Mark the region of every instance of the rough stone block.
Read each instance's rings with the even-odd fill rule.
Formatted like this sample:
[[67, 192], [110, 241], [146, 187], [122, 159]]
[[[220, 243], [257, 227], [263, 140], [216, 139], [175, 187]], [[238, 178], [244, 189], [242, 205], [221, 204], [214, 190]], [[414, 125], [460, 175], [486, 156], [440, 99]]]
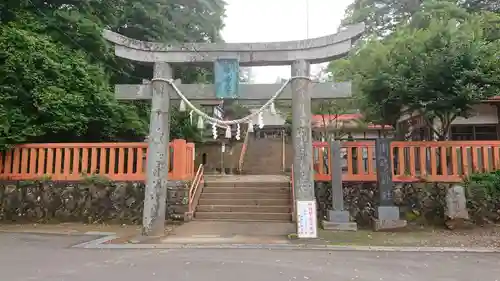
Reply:
[[354, 222], [339, 222], [323, 221], [323, 228], [324, 230], [337, 231], [357, 231], [357, 224]]
[[395, 206], [379, 206], [377, 210], [377, 216], [379, 220], [399, 220], [400, 218], [400, 212], [399, 207]]
[[350, 215], [348, 211], [343, 211], [329, 210], [328, 213], [328, 221], [330, 222], [345, 223], [349, 223], [350, 221]]
[[188, 222], [193, 220], [193, 212], [186, 212], [185, 211], [184, 216], [183, 218], [184, 222]]
[[407, 221], [398, 219], [396, 220], [388, 220], [374, 219], [374, 231], [387, 231], [400, 230], [406, 227], [407, 225]]
[[407, 220], [400, 220], [400, 212], [399, 207], [395, 206], [379, 206], [377, 209], [377, 213], [378, 219], [374, 219], [373, 227], [375, 231], [385, 231], [396, 230], [404, 228], [407, 226]]
[[[6, 182], [0, 183], [0, 222], [47, 222], [52, 221], [65, 222], [105, 223], [136, 224], [142, 223], [142, 216], [145, 186], [143, 182], [122, 182], [104, 183], [93, 180], [69, 183], [44, 181], [35, 182], [21, 186], [17, 182], [10, 183]], [[168, 181], [166, 218], [177, 220], [182, 219], [188, 208], [187, 203], [188, 183], [181, 181]]]
[[445, 213], [446, 217], [452, 220], [469, 220], [469, 214], [467, 209], [465, 191], [464, 187], [460, 185], [454, 185], [447, 189], [446, 200], [446, 206]]

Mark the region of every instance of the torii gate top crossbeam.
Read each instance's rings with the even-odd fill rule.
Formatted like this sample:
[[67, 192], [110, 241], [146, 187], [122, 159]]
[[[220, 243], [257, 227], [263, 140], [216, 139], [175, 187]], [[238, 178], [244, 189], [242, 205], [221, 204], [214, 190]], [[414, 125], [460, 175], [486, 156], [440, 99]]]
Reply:
[[104, 38], [115, 44], [115, 54], [120, 57], [136, 61], [149, 62], [185, 63], [200, 64], [212, 64], [216, 60], [222, 58], [237, 58], [241, 66], [290, 65], [293, 61], [304, 60], [314, 63], [328, 62], [346, 55], [351, 49], [353, 41], [359, 38], [366, 27], [361, 23], [346, 28], [335, 34], [317, 38], [302, 40], [282, 42], [258, 43], [190, 43], [174, 44], [147, 42], [132, 39], [105, 29], [103, 33]]

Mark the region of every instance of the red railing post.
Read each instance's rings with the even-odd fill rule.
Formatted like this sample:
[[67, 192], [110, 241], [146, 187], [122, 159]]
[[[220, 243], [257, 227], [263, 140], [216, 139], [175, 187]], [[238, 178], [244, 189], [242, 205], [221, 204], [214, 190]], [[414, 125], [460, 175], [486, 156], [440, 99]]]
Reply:
[[[187, 144], [185, 140], [181, 139], [175, 139], [171, 142], [173, 153], [173, 163], [171, 178], [169, 179], [176, 180], [185, 180], [188, 176], [186, 171], [187, 155]], [[192, 156], [190, 160], [192, 161]]]
[[195, 168], [194, 164], [195, 160], [195, 147], [194, 143], [187, 143], [186, 148], [186, 175], [187, 179], [191, 179], [194, 178], [195, 174]]

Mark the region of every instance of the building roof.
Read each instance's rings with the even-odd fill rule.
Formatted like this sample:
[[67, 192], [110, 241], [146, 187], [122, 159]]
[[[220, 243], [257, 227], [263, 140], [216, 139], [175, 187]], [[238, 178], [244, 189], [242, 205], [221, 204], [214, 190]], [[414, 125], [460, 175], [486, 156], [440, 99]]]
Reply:
[[[360, 125], [358, 121], [363, 121], [363, 115], [358, 113], [351, 114], [340, 114], [326, 115], [328, 114], [322, 115], [312, 115], [312, 124], [313, 128], [320, 128], [324, 126], [323, 119], [324, 119], [327, 126], [333, 123], [332, 126], [341, 127], [359, 127]], [[367, 129], [385, 129], [389, 130], [392, 129], [392, 126], [388, 125], [383, 126], [378, 124], [366, 123]]]
[[486, 101], [484, 102], [489, 102], [493, 101], [498, 102], [500, 101], [500, 96], [494, 96], [492, 97]]

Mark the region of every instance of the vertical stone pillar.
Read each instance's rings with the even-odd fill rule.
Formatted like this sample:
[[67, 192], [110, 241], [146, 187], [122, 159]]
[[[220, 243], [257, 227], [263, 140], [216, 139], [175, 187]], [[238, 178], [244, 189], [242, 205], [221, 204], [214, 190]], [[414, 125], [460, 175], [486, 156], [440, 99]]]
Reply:
[[377, 210], [378, 219], [376, 219], [374, 225], [375, 231], [382, 230], [387, 230], [401, 228], [405, 227], [407, 222], [404, 220], [400, 220], [399, 207], [395, 206], [393, 202], [393, 172], [391, 154], [391, 139], [378, 138], [375, 143], [376, 167], [377, 181], [380, 197], [380, 205]]
[[[148, 151], [146, 173], [146, 184], [144, 204], [142, 234], [148, 236], [164, 235], [164, 229], [166, 210], [167, 182], [169, 166], [169, 121], [170, 97], [169, 92], [172, 88], [166, 82], [158, 81], [152, 81], [152, 102], [150, 120]], [[160, 62], [154, 63], [154, 78], [159, 78], [172, 79], [172, 68], [168, 63]]]
[[[317, 238], [317, 218], [316, 203], [314, 190], [313, 156], [311, 122], [311, 89], [310, 81], [305, 79], [296, 79], [291, 83], [292, 91], [292, 135], [294, 154], [293, 163], [294, 183], [297, 217], [297, 229], [299, 238]], [[304, 76], [309, 77], [310, 73], [310, 63], [304, 60], [298, 60], [292, 63], [291, 72], [291, 76]]]
[[332, 196], [332, 206], [333, 210], [338, 211], [344, 211], [344, 202], [343, 189], [342, 185], [343, 183], [342, 179], [341, 150], [341, 145], [340, 141], [332, 140], [330, 143], [330, 166], [331, 174]]
[[357, 231], [357, 224], [350, 221], [350, 212], [344, 209], [344, 198], [342, 174], [341, 149], [341, 145], [340, 141], [332, 140], [330, 143], [330, 164], [332, 192], [332, 210], [328, 210], [328, 221], [323, 221], [323, 226], [324, 230]]

